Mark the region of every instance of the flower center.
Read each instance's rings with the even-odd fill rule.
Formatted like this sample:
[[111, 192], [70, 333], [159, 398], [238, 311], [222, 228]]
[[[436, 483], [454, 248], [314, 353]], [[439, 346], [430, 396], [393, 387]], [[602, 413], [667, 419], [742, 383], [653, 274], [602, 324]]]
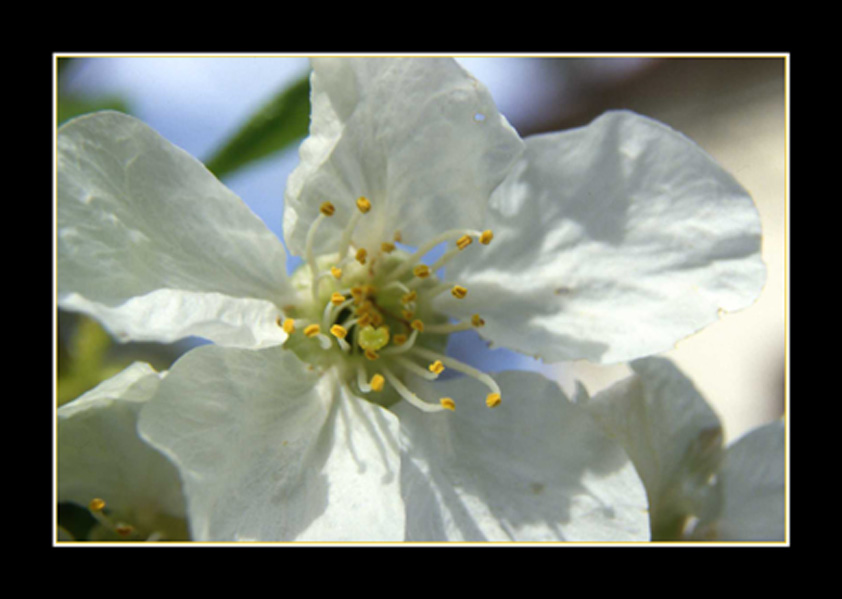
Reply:
[[[485, 323], [478, 314], [467, 321], [453, 323], [432, 308], [433, 299], [448, 291], [457, 299], [465, 298], [469, 290], [460, 285], [439, 280], [435, 273], [454, 256], [476, 242], [489, 244], [493, 233], [464, 229], [451, 230], [437, 236], [410, 253], [399, 248], [400, 232], [381, 243], [379, 250], [371, 255], [362, 247], [355, 248], [352, 239], [357, 222], [371, 210], [371, 201], [361, 196], [339, 240], [337, 252], [318, 256], [313, 251], [314, 240], [324, 219], [334, 217], [337, 209], [326, 201], [308, 231], [305, 248], [306, 263], [292, 275], [293, 285], [299, 289], [302, 299], [297, 305], [284, 307], [285, 317], [277, 322], [290, 336], [284, 345], [304, 360], [318, 367], [334, 368], [347, 391], [385, 406], [404, 399], [423, 411], [455, 410], [455, 400], [445, 397], [434, 402], [423, 399], [410, 389], [412, 376], [434, 381], [447, 367], [478, 379], [490, 388], [485, 403], [493, 408], [501, 402], [500, 388], [490, 376], [444, 354], [449, 333], [481, 327]], [[433, 265], [422, 263], [423, 257], [443, 242], [451, 245]]]

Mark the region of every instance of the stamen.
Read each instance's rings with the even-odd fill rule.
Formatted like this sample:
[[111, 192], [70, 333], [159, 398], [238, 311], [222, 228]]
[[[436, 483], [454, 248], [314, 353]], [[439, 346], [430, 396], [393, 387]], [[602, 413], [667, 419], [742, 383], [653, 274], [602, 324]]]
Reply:
[[367, 380], [367, 377], [365, 369], [359, 362], [356, 366], [357, 376], [357, 384], [361, 392], [368, 393], [372, 391], [372, 387]]
[[455, 403], [452, 399], [448, 397], [444, 397], [439, 400], [442, 407], [451, 411], [455, 411]]
[[460, 321], [462, 322], [448, 324], [434, 325], [425, 325], [424, 333], [443, 334], [448, 334], [472, 329], [475, 325], [467, 321]]
[[413, 354], [433, 360], [439, 360], [448, 367], [463, 373], [476, 379], [485, 384], [493, 392], [486, 398], [486, 402], [489, 407], [494, 407], [500, 403], [502, 394], [500, 388], [491, 376], [451, 357], [442, 355], [422, 347], [414, 347]]
[[417, 277], [422, 279], [429, 277], [430, 273], [430, 269], [426, 264], [421, 264], [413, 267], [413, 274]]
[[406, 342], [408, 338], [407, 335], [403, 334], [395, 334], [392, 339], [393, 345], [397, 346], [401, 346], [402, 345]]
[[460, 250], [463, 250], [472, 243], [472, 238], [468, 235], [464, 235], [456, 241], [457, 248]]
[[337, 279], [341, 279], [343, 273], [342, 269], [336, 266], [332, 266], [330, 269], [331, 274]]
[[435, 263], [431, 269], [434, 272], [450, 259], [454, 253], [466, 248], [469, 244], [464, 242], [465, 237], [470, 238], [475, 237], [483, 243], [487, 243], [491, 241], [491, 231], [482, 232], [471, 229], [452, 229], [441, 234], [422, 245], [402, 264], [389, 274], [389, 279], [397, 279], [404, 275], [406, 272], [420, 262], [422, 257], [439, 244], [443, 242], [455, 239], [457, 246], [455, 250], [451, 250], [447, 252]]
[[385, 242], [381, 243], [381, 250], [385, 253], [389, 253], [393, 252], [396, 248], [396, 246], [392, 243], [388, 242]]
[[282, 328], [287, 334], [291, 335], [295, 330], [295, 323], [294, 319], [289, 318], [283, 321]]
[[390, 383], [403, 398], [412, 405], [421, 410], [427, 412], [435, 412], [447, 409], [441, 404], [437, 405], [426, 402], [422, 400], [416, 395], [410, 391], [390, 369], [384, 367], [383, 372], [386, 378]]
[[360, 264], [364, 265], [366, 262], [367, 254], [367, 250], [364, 248], [359, 248], [355, 254], [355, 258]]
[[[414, 329], [408, 339], [407, 339], [405, 335], [395, 335], [393, 345], [383, 350], [383, 355], [388, 355], [390, 356], [407, 352], [413, 347], [419, 333], [418, 329]], [[398, 343], [399, 339], [400, 336], [400, 343]]]
[[313, 244], [316, 232], [324, 219], [333, 215], [335, 211], [334, 206], [329, 202], [324, 202], [320, 208], [320, 213], [313, 221], [308, 231], [305, 242], [305, 257], [311, 271], [312, 282], [311, 286], [313, 297], [317, 297], [317, 286], [319, 281], [315, 257], [313, 250]]
[[418, 376], [427, 380], [436, 380], [438, 377], [438, 373], [432, 372], [409, 359], [401, 356], [394, 357], [395, 362], [399, 364], [407, 370]]
[[106, 507], [106, 503], [103, 499], [99, 498], [93, 498], [89, 503], [89, 509], [93, 512], [100, 512]]
[[319, 334], [321, 329], [319, 324], [311, 324], [304, 328], [304, 335], [310, 338], [314, 337]]
[[413, 302], [417, 299], [417, 293], [414, 289], [408, 293], [404, 294], [401, 299], [401, 303], [405, 304], [409, 304]]
[[480, 316], [479, 314], [474, 314], [471, 318], [471, 323], [473, 326], [478, 328], [484, 326], [485, 322]]
[[371, 379], [369, 383], [372, 391], [378, 392], [382, 391], [384, 386], [385, 380], [383, 376], [379, 374], [374, 374]]
[[437, 360], [428, 366], [429, 371], [437, 375], [438, 375], [446, 369], [440, 360]]
[[371, 208], [371, 204], [369, 200], [362, 196], [356, 200], [356, 204], [360, 212], [364, 214], [369, 212]]
[[364, 354], [367, 359], [371, 361], [377, 360], [379, 358], [379, 354], [372, 350], [368, 350], [368, 349], [364, 351]]
[[417, 319], [412, 321], [410, 325], [413, 330], [419, 332], [423, 332], [424, 330], [424, 324], [421, 320]]
[[338, 324], [334, 324], [330, 329], [331, 334], [332, 334], [339, 339], [344, 339], [347, 335], [347, 330], [342, 326]]
[[468, 290], [464, 287], [459, 285], [455, 285], [451, 290], [452, 295], [458, 299], [463, 299], [467, 294]]
[[330, 300], [332, 304], [336, 306], [340, 305], [346, 301], [346, 299], [344, 295], [338, 292], [334, 292], [331, 296]]
[[480, 235], [479, 240], [481, 244], [488, 245], [493, 238], [493, 232], [490, 230], [486, 230]]
[[359, 197], [356, 202], [358, 210], [353, 212], [342, 234], [338, 248], [339, 252], [339, 258], [343, 260], [348, 253], [350, 245], [351, 237], [358, 221], [362, 215], [368, 212], [371, 208], [371, 203], [364, 197]]

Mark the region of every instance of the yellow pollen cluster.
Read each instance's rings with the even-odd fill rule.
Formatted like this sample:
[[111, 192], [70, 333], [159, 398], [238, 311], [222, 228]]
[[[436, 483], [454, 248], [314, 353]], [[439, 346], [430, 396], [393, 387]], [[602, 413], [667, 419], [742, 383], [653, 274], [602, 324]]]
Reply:
[[444, 408], [451, 411], [455, 411], [455, 404], [454, 400], [448, 397], [440, 398], [440, 405]]
[[356, 259], [359, 263], [364, 265], [366, 263], [367, 255], [367, 250], [364, 248], [359, 248], [356, 253], [355, 257]]
[[320, 209], [321, 214], [328, 216], [332, 216], [335, 212], [335, 208], [333, 204], [329, 202], [325, 202], [321, 204]]
[[471, 322], [474, 327], [482, 327], [485, 323], [485, 321], [481, 318], [479, 314], [474, 314], [471, 318]]
[[295, 321], [292, 319], [285, 319], [282, 325], [283, 330], [288, 334], [292, 334], [295, 330]]
[[330, 331], [334, 336], [338, 338], [343, 339], [347, 336], [347, 331], [342, 325], [336, 324], [331, 327]]
[[493, 238], [493, 234], [491, 230], [486, 230], [480, 235], [479, 240], [481, 244], [487, 245], [491, 242]]
[[105, 501], [100, 498], [93, 498], [89, 503], [89, 509], [94, 512], [98, 512], [103, 510], [106, 505]]
[[330, 300], [333, 305], [337, 305], [337, 306], [341, 304], [345, 301], [345, 296], [342, 294], [338, 292], [334, 292], [331, 296]]
[[385, 253], [389, 253], [393, 252], [396, 248], [396, 246], [392, 243], [387, 242], [383, 242], [382, 244], [381, 242], [381, 250]]
[[335, 266], [334, 266], [330, 268], [330, 270], [331, 274], [337, 279], [341, 278], [343, 273], [342, 269]]
[[502, 401], [500, 393], [489, 393], [486, 398], [486, 404], [489, 408], [493, 408], [499, 405]]
[[356, 201], [357, 208], [364, 214], [369, 212], [371, 208], [371, 203], [367, 198], [360, 196]]
[[444, 371], [445, 369], [444, 365], [440, 360], [436, 360], [436, 361], [429, 365], [428, 368], [431, 372], [437, 375]]
[[312, 324], [305, 327], [304, 331], [304, 335], [311, 338], [316, 336], [316, 335], [320, 334], [321, 330], [320, 325], [316, 324]]
[[413, 273], [416, 277], [421, 278], [427, 278], [430, 274], [430, 270], [428, 266], [424, 264], [419, 264], [413, 268]]
[[379, 374], [375, 374], [371, 379], [369, 384], [372, 390], [377, 392], [382, 391], [385, 383], [385, 380], [383, 376]]
[[467, 294], [468, 290], [463, 286], [455, 285], [451, 291], [452, 295], [458, 299], [463, 299]]
[[456, 242], [457, 247], [460, 251], [463, 250], [471, 244], [472, 240], [471, 236], [466, 234], [459, 238]]

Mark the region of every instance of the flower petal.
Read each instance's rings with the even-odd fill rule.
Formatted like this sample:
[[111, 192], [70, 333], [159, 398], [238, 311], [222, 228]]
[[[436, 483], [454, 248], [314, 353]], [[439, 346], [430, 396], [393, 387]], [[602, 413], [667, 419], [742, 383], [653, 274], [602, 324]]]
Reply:
[[323, 375], [309, 368], [290, 351], [277, 347], [257, 351], [205, 346], [189, 352], [173, 366], [155, 398], [141, 414], [141, 434], [175, 461], [184, 479], [193, 536], [201, 541], [377, 541], [402, 539], [404, 528], [403, 506], [399, 494], [399, 463], [396, 443], [397, 423], [393, 415], [367, 402], [341, 394], [331, 372]]
[[716, 320], [721, 309], [731, 311], [748, 306], [758, 295], [766, 277], [760, 254], [761, 234], [759, 218], [751, 199], [736, 181], [690, 140], [660, 123], [628, 112], [609, 112], [584, 128], [529, 138], [523, 160], [492, 196], [488, 225], [496, 234], [490, 247], [477, 254], [465, 252], [448, 267], [448, 276], [471, 290], [464, 301], [441, 300], [441, 308], [459, 318], [480, 312], [487, 323], [480, 333], [492, 342], [550, 361], [584, 359], [606, 363], [623, 361], [671, 349], [675, 342]]
[[675, 540], [679, 538], [687, 518], [708, 509], [709, 493], [708, 481], [715, 471], [722, 454], [722, 431], [719, 419], [690, 381], [668, 359], [650, 358], [633, 362], [634, 375], [597, 394], [583, 405], [607, 433], [621, 444], [632, 460], [647, 490], [654, 540]]
[[[199, 162], [136, 119], [116, 112], [102, 112], [74, 119], [60, 129], [58, 139], [58, 290], [60, 307], [85, 311], [102, 319], [104, 325], [117, 335], [138, 335], [150, 321], [152, 309], [162, 311], [168, 320], [189, 322], [178, 331], [181, 335], [199, 334], [204, 319], [216, 316], [229, 323], [256, 316], [263, 317], [293, 295], [286, 276], [286, 255], [278, 238], [230, 191]], [[271, 336], [265, 321], [250, 324], [257, 330], [252, 337], [263, 340]]]
[[426, 414], [402, 403], [392, 408], [400, 416], [403, 437], [402, 486], [407, 509], [407, 541], [599, 541], [648, 540], [649, 529], [644, 489], [626, 454], [600, 431], [581, 408], [569, 402], [556, 384], [535, 373], [511, 371], [495, 376], [503, 392], [503, 403], [491, 410], [482, 402], [488, 390], [474, 379], [457, 379], [428, 385], [424, 393], [450, 396], [456, 403], [456, 411]]
[[721, 491], [720, 508], [715, 517], [701, 521], [695, 530], [701, 538], [713, 538], [724, 541], [784, 541], [786, 532], [785, 487], [785, 435], [783, 422], [778, 421], [754, 429], [729, 446], [724, 460], [717, 474], [717, 485]]
[[147, 364], [137, 362], [58, 410], [58, 498], [60, 502], [72, 502], [86, 507], [93, 498], [104, 499], [109, 510], [125, 519], [139, 530], [155, 532], [166, 520], [185, 518], [185, 503], [177, 470], [169, 460], [142, 440], [137, 433], [138, 414], [148, 399], [154, 395], [162, 376]]
[[307, 232], [323, 201], [331, 201], [337, 208], [337, 215], [323, 223], [326, 233], [315, 240], [314, 248], [321, 253], [337, 251], [339, 233], [345, 226], [359, 196], [366, 196], [372, 203], [371, 213], [359, 221], [354, 242], [372, 252], [399, 230], [405, 243], [418, 246], [446, 229], [480, 226], [490, 194], [522, 151], [522, 140], [497, 110], [487, 89], [450, 58], [322, 58], [313, 60], [311, 133], [300, 148], [301, 164], [289, 177], [285, 203], [284, 232], [289, 249], [298, 255], [303, 252]]

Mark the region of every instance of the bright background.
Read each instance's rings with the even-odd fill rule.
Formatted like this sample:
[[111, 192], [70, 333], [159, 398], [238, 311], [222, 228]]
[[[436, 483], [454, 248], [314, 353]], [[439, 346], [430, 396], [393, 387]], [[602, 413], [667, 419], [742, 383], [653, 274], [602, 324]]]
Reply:
[[[768, 267], [768, 283], [755, 305], [738, 313], [724, 315], [720, 321], [682, 342], [668, 354], [693, 380], [724, 421], [727, 441], [751, 428], [779, 417], [784, 411], [785, 396], [786, 266], [785, 226], [787, 190], [787, 63], [784, 56], [721, 57], [608, 56], [540, 57], [458, 57], [459, 61], [491, 90], [500, 110], [522, 135], [584, 125], [606, 109], [628, 108], [666, 123], [695, 140], [736, 177], [755, 199], [764, 227], [763, 257]], [[250, 115], [281, 90], [307, 73], [308, 62], [304, 57], [118, 56], [79, 56], [61, 73], [60, 98], [113, 99], [174, 143], [201, 159], [209, 157]], [[292, 148], [222, 179], [280, 236], [285, 182], [298, 159], [296, 143]], [[628, 373], [627, 366], [597, 366], [581, 363], [549, 366], [531, 363], [501, 349], [481, 354], [487, 370], [514, 367], [536, 368], [554, 377], [570, 392], [578, 378], [592, 394]], [[468, 334], [454, 339], [453, 351], [476, 353], [483, 345]]]

